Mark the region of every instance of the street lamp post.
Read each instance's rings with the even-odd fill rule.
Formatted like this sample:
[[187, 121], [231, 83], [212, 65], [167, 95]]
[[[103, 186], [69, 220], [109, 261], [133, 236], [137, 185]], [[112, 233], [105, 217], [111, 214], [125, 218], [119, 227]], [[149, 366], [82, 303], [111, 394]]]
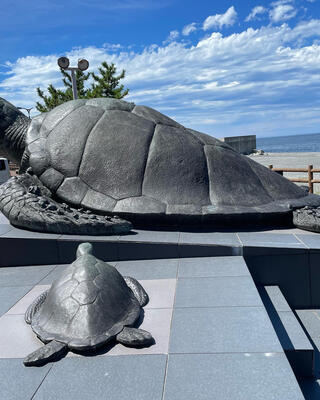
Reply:
[[78, 62], [78, 66], [76, 67], [69, 67], [69, 59], [66, 57], [60, 57], [58, 60], [58, 66], [64, 70], [72, 71], [71, 72], [72, 87], [73, 93], [73, 98], [76, 99], [78, 98], [76, 80], [75, 72], [78, 70], [85, 71], [89, 66], [89, 62], [85, 59], [79, 59]]
[[21, 109], [26, 110], [28, 114], [28, 118], [31, 119], [30, 115], [30, 111], [31, 111], [33, 107], [29, 108], [19, 107], [17, 107], [17, 109]]

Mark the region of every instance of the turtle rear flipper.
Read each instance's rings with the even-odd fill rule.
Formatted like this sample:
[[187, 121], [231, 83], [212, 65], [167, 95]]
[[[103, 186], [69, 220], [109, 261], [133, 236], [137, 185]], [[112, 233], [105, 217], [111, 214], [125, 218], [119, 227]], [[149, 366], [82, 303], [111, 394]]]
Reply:
[[154, 339], [150, 333], [144, 330], [130, 327], [124, 327], [122, 331], [116, 336], [116, 340], [120, 343], [121, 343], [127, 346], [149, 346], [155, 343]]
[[37, 313], [45, 300], [47, 296], [48, 292], [48, 290], [44, 292], [34, 300], [28, 308], [25, 313], [25, 319], [26, 323], [31, 324], [33, 316]]
[[31, 353], [25, 358], [23, 362], [25, 366], [40, 366], [52, 361], [62, 358], [67, 352], [68, 345], [54, 340]]
[[127, 276], [126, 276], [124, 277], [123, 277], [127, 285], [132, 291], [134, 295], [138, 301], [141, 307], [144, 307], [149, 301], [149, 299], [148, 295], [140, 283], [135, 279], [131, 277]]

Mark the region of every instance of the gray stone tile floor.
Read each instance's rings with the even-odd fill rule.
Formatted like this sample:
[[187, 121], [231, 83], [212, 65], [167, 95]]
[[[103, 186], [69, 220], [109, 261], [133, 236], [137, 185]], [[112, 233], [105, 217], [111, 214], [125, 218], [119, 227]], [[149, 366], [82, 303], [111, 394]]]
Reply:
[[199, 399], [253, 399], [303, 399], [302, 395], [253, 282], [250, 274], [242, 257], [205, 257], [192, 259], [176, 259], [121, 261], [112, 263], [125, 275], [130, 275], [138, 279], [148, 292], [150, 301], [144, 310], [144, 317], [140, 326], [153, 334], [157, 344], [148, 348], [134, 349], [118, 344], [112, 344], [93, 356], [75, 354], [71, 352], [62, 360], [40, 368], [25, 368], [22, 363], [25, 356], [42, 345], [24, 321], [24, 313], [30, 302], [46, 289], [66, 266], [60, 265], [0, 268], [0, 300], [2, 289], [7, 302], [0, 317], [0, 398], [9, 399], [111, 399], [144, 399], [148, 400]]
[[288, 362], [284, 354], [274, 353], [225, 353], [221, 354], [174, 354], [169, 356], [168, 370], [164, 398], [168, 400], [183, 400], [188, 399], [207, 400], [211, 399], [238, 400], [293, 400], [304, 399], [293, 375], [284, 377], [283, 372], [288, 370]]
[[[22, 239], [37, 240], [42, 239], [54, 240], [58, 242], [58, 248], [63, 242], [68, 248], [68, 242], [77, 241], [109, 242], [114, 243], [133, 254], [133, 258], [139, 259], [141, 254], [134, 255], [134, 249], [128, 245], [143, 244], [150, 246], [150, 258], [155, 248], [151, 246], [156, 243], [167, 247], [171, 254], [179, 254], [178, 248], [180, 245], [182, 253], [186, 252], [188, 247], [198, 245], [205, 247], [210, 246], [221, 247], [226, 246], [235, 249], [240, 249], [244, 246], [266, 248], [311, 249], [320, 250], [320, 235], [294, 228], [290, 229], [272, 229], [244, 231], [238, 230], [230, 230], [210, 232], [188, 232], [134, 230], [129, 234], [125, 235], [107, 236], [90, 236], [68, 235], [45, 234], [23, 230], [14, 227], [7, 223], [5, 218], [0, 213], [0, 238], [7, 239]], [[144, 251], [147, 251], [148, 247], [144, 247]], [[174, 246], [178, 247], [176, 252]], [[161, 258], [160, 255], [156, 258]]]

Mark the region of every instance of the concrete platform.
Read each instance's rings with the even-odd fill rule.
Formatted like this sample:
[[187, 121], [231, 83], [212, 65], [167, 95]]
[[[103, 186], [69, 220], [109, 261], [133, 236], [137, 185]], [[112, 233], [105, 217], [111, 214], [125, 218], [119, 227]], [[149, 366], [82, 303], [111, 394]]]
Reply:
[[[25, 368], [21, 360], [29, 353], [42, 345], [24, 321], [23, 315], [30, 302], [48, 287], [65, 266], [59, 265], [32, 267], [10, 267], [0, 269], [0, 293], [5, 292], [7, 301], [0, 318], [0, 368], [1, 374], [0, 391], [4, 399], [89, 399], [93, 398], [124, 399], [233, 399], [260, 399], [273, 398], [304, 399], [269, 319], [243, 257], [225, 257], [124, 261], [113, 263], [119, 271], [137, 278], [149, 293], [150, 302], [146, 307], [141, 327], [150, 331], [155, 336], [156, 344], [148, 348], [136, 349], [128, 348], [120, 344], [112, 344], [98, 352], [95, 357], [82, 356], [70, 352], [65, 359], [42, 368]], [[30, 270], [29, 274], [26, 287], [21, 273]], [[19, 376], [19, 383], [12, 388], [12, 380]]]
[[[319, 297], [316, 283], [320, 278], [320, 236], [295, 229], [252, 232], [189, 232], [137, 231], [131, 236], [101, 237], [86, 237], [46, 235], [22, 231], [12, 227], [2, 220], [0, 227], [0, 395], [6, 399], [89, 399], [95, 398], [164, 400], [189, 399], [273, 399], [305, 399], [260, 297], [257, 286], [266, 285], [278, 285], [291, 308], [318, 308]], [[45, 290], [75, 256], [75, 249], [79, 243], [88, 240], [93, 243], [96, 254], [116, 266], [121, 273], [138, 278], [151, 297], [140, 326], [152, 332], [156, 340], [156, 345], [142, 349], [132, 349], [119, 344], [111, 344], [93, 356], [69, 354], [61, 361], [39, 368], [27, 368], [22, 365], [23, 357], [42, 345], [22, 318], [25, 309], [35, 297]]]

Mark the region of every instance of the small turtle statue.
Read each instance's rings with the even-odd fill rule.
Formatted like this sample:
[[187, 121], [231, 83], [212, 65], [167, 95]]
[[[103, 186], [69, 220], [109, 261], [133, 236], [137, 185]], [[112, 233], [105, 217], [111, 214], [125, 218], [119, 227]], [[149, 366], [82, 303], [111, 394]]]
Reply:
[[146, 305], [149, 299], [147, 294], [138, 281], [130, 277], [122, 277], [116, 268], [94, 257], [92, 253], [92, 245], [88, 243], [81, 243], [77, 250], [77, 258], [52, 285], [50, 289], [41, 294], [29, 307], [25, 314], [25, 320], [32, 328], [36, 334], [46, 345], [28, 355], [24, 361], [24, 365], [29, 366], [43, 365], [61, 357], [67, 353], [68, 349], [81, 352], [95, 349], [106, 344], [113, 339], [127, 346], [148, 346], [154, 343], [154, 339], [149, 332], [132, 327], [141, 315], [142, 307]]

